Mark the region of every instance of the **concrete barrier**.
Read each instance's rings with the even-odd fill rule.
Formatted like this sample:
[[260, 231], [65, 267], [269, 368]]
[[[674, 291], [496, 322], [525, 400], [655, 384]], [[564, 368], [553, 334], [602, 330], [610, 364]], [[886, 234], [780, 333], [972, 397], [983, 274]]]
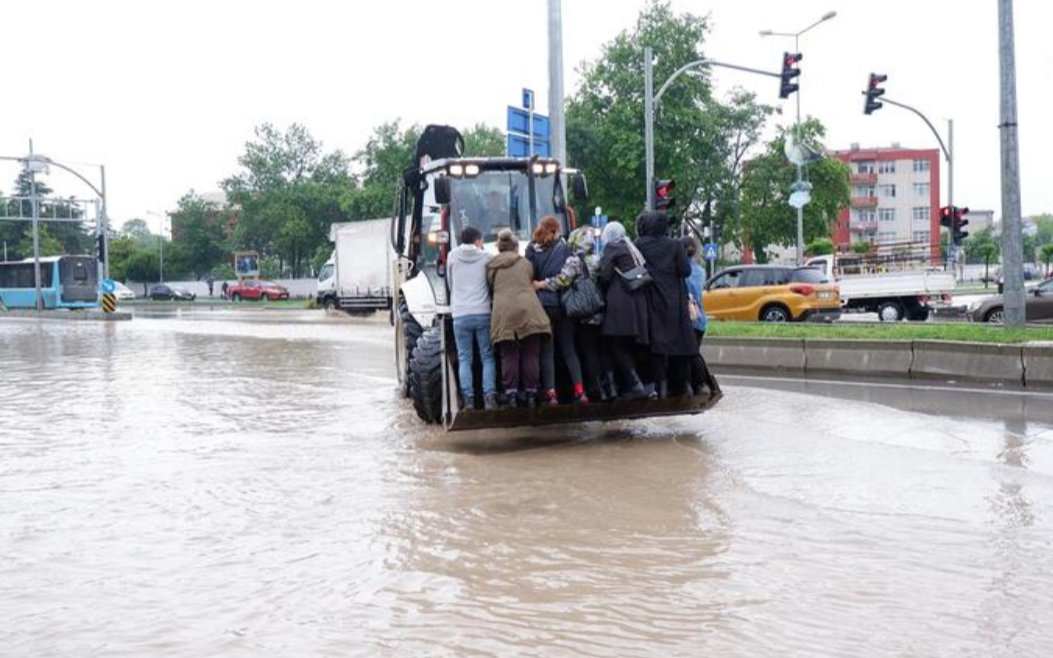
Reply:
[[912, 378], [975, 381], [1020, 386], [1024, 385], [1023, 346], [956, 342], [914, 341], [914, 359], [910, 374]]
[[804, 371], [806, 363], [804, 345], [804, 341], [800, 339], [732, 338], [706, 338], [703, 343], [703, 354], [708, 363], [718, 366], [775, 370]]
[[909, 341], [886, 341], [821, 339], [810, 339], [803, 341], [806, 360], [805, 369], [809, 372], [832, 372], [854, 375], [897, 377], [908, 378], [913, 362], [913, 344]]
[[1025, 385], [1028, 387], [1053, 388], [1053, 345], [1025, 345], [1022, 351]]

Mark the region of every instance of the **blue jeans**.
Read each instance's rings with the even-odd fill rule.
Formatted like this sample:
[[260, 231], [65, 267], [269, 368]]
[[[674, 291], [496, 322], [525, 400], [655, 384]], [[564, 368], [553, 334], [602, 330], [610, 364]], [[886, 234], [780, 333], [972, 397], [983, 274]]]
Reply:
[[453, 318], [453, 327], [458, 356], [458, 368], [459, 382], [464, 404], [471, 408], [474, 399], [473, 358], [473, 343], [477, 343], [482, 361], [483, 389], [484, 395], [496, 394], [496, 373], [494, 352], [490, 336], [490, 315], [470, 315]]

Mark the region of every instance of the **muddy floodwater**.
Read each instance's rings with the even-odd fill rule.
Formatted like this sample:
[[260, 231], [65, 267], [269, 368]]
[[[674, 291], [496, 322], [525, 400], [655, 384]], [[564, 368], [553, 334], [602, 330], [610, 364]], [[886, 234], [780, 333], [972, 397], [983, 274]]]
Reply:
[[781, 387], [753, 378], [726, 378], [724, 400], [705, 416], [559, 428], [452, 435], [422, 425], [395, 389], [390, 331], [383, 317], [355, 321], [314, 312], [200, 310], [144, 314], [122, 324], [0, 319], [0, 656], [36, 657], [612, 656], [1041, 657], [1053, 649], [1053, 396], [822, 383]]

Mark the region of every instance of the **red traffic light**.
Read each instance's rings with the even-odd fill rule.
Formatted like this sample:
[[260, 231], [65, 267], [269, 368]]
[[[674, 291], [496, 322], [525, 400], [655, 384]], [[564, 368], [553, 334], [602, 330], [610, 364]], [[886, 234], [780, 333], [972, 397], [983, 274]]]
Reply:
[[886, 81], [888, 76], [885, 74], [870, 74], [869, 85], [871, 88], [875, 88], [877, 85], [882, 83]]
[[788, 68], [793, 66], [803, 59], [803, 55], [800, 53], [785, 53], [784, 58], [784, 66]]

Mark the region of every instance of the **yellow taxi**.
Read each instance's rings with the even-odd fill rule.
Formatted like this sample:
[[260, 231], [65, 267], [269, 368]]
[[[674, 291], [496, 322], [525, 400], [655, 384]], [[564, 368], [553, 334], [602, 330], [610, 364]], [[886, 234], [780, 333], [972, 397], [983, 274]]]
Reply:
[[829, 282], [824, 273], [818, 268], [771, 265], [744, 265], [727, 268], [719, 272], [707, 283], [703, 296], [704, 313], [711, 319], [775, 322], [804, 321], [835, 321], [841, 316], [841, 303], [838, 286]]

